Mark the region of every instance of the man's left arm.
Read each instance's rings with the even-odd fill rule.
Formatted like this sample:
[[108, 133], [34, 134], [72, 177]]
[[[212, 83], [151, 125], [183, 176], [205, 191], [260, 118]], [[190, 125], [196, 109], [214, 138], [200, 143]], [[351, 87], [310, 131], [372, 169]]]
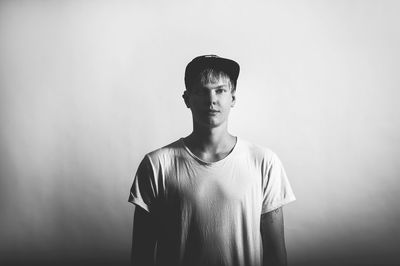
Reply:
[[263, 256], [264, 260], [263, 265], [272, 265], [287, 266], [287, 257], [285, 241], [284, 236], [284, 224], [282, 207], [281, 207], [270, 212], [263, 213], [261, 217], [261, 234], [263, 246]]

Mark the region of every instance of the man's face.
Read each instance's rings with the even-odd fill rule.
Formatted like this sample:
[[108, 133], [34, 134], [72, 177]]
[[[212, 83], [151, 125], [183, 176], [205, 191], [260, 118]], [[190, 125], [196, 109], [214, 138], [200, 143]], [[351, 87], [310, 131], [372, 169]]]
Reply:
[[211, 127], [216, 127], [225, 123], [227, 123], [231, 107], [233, 107], [235, 103], [235, 93], [231, 91], [232, 86], [229, 78], [222, 77], [215, 80], [215, 82], [204, 84], [200, 82], [195, 83], [189, 92], [186, 92], [186, 96], [185, 101], [187, 105], [191, 110], [194, 123], [204, 126]]

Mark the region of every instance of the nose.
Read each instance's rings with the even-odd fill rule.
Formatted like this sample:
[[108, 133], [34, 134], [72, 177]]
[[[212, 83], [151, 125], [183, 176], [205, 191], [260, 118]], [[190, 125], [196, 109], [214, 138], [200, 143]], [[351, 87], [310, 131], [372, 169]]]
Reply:
[[216, 94], [214, 90], [210, 90], [207, 94], [206, 98], [206, 102], [208, 106], [215, 105], [217, 100], [217, 98]]

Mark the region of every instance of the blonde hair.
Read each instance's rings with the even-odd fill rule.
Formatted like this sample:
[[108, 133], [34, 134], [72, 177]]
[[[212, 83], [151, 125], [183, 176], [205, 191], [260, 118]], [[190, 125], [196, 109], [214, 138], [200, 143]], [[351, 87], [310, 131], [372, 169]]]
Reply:
[[231, 79], [229, 75], [222, 71], [211, 68], [208, 68], [203, 70], [194, 78], [193, 79], [189, 84], [186, 84], [186, 90], [190, 91], [192, 89], [189, 87], [193, 86], [194, 83], [199, 82], [202, 84], [215, 83], [222, 79], [222, 80], [226, 79], [230, 81], [229, 82], [231, 86], [231, 90], [233, 93], [236, 89], [236, 82]]

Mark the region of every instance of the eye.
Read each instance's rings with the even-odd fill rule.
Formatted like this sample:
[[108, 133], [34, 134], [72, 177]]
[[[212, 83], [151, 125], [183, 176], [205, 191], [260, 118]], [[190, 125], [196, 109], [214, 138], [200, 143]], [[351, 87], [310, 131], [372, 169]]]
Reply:
[[217, 89], [216, 92], [218, 94], [224, 93], [226, 90], [224, 89]]

